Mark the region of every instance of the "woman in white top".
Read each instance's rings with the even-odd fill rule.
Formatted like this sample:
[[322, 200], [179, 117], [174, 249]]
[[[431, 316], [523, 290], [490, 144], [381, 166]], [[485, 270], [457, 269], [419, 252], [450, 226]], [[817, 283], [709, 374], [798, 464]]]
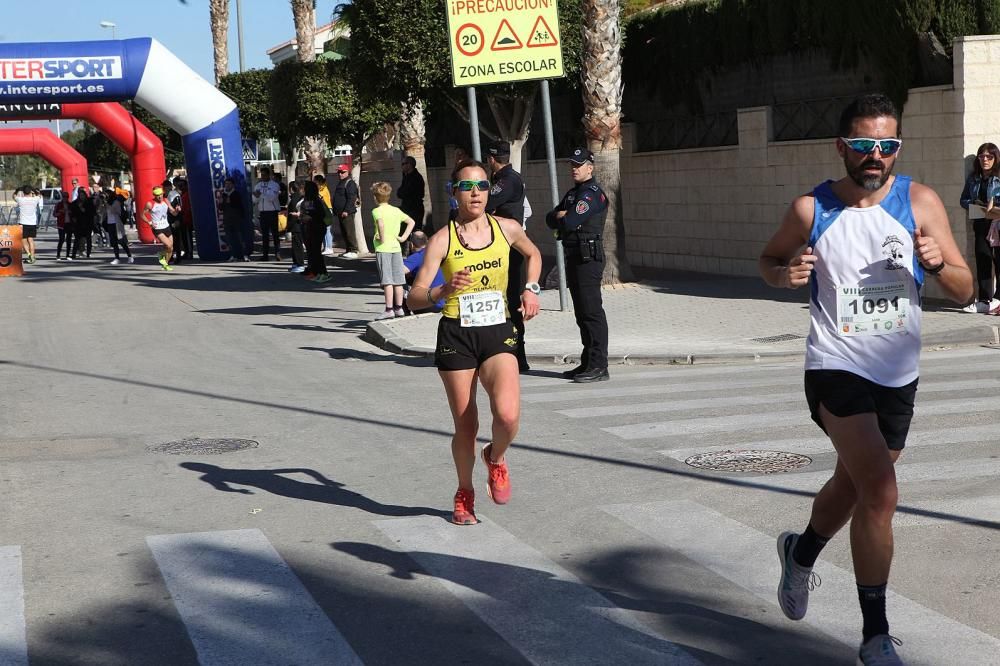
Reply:
[[152, 189], [154, 200], [147, 203], [143, 211], [143, 218], [151, 227], [155, 236], [163, 245], [164, 249], [159, 255], [159, 263], [166, 272], [174, 270], [168, 263], [168, 258], [172, 256], [173, 250], [172, 234], [167, 215], [175, 215], [178, 211], [165, 200], [163, 188], [158, 186]]
[[35, 263], [35, 240], [38, 224], [42, 211], [42, 199], [37, 190], [29, 186], [25, 186], [17, 191], [14, 198], [18, 211], [19, 223], [22, 227], [22, 237], [26, 254], [26, 262], [30, 264]]
[[117, 266], [120, 262], [119, 243], [127, 255], [128, 263], [134, 263], [134, 259], [131, 253], [125, 233], [123, 221], [123, 206], [124, 198], [110, 190], [106, 193], [110, 201], [107, 207], [107, 213], [106, 228], [111, 246], [115, 254], [115, 258], [110, 263]]

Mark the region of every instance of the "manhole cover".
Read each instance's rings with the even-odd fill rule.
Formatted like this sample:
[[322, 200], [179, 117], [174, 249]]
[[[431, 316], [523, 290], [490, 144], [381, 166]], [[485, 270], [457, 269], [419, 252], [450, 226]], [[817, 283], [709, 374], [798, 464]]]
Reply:
[[785, 472], [793, 470], [809, 465], [813, 460], [807, 456], [787, 452], [763, 450], [731, 450], [693, 455], [685, 460], [686, 464], [695, 468], [726, 472], [753, 472], [767, 474]]
[[803, 339], [807, 337], [799, 334], [787, 333], [778, 335], [765, 337], [751, 338], [751, 341], [764, 344], [769, 344], [789, 341]]
[[148, 446], [147, 450], [152, 453], [162, 453], [175, 455], [182, 454], [219, 454], [259, 447], [259, 443], [255, 440], [224, 438], [217, 439], [195, 438], [187, 438], [181, 440]]

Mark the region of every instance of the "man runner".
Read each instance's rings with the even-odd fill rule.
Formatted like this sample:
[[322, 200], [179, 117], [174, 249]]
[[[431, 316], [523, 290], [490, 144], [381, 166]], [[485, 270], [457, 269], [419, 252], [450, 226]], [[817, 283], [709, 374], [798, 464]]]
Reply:
[[[541, 257], [538, 249], [528, 238], [519, 222], [505, 218], [496, 218], [485, 213], [491, 187], [484, 164], [467, 160], [457, 165], [450, 181], [458, 204], [457, 218], [430, 238], [425, 259], [416, 276], [407, 301], [411, 311], [432, 307], [440, 298], [446, 301], [439, 325], [435, 361], [446, 392], [455, 425], [452, 452], [458, 478], [452, 522], [459, 525], [477, 524], [474, 507], [475, 493], [472, 478], [479, 423], [476, 396], [477, 382], [481, 382], [489, 397], [492, 415], [492, 441], [480, 452], [488, 471], [488, 494], [496, 504], [508, 503], [511, 490], [505, 453], [518, 431], [520, 402], [518, 361], [516, 357], [517, 333], [510, 319], [510, 309], [519, 304], [506, 302], [509, 250], [514, 249], [526, 258], [527, 283], [522, 287], [520, 308], [526, 322], [537, 314]], [[443, 272], [445, 285], [430, 287], [439, 267]]]
[[783, 532], [776, 542], [783, 572], [778, 589], [779, 604], [787, 617], [798, 621], [806, 614], [809, 591], [820, 583], [811, 570], [822, 548], [848, 521], [857, 588], [863, 619], [863, 634], [856, 664], [902, 665], [894, 647], [902, 642], [890, 635], [886, 612], [886, 589], [893, 552], [892, 521], [898, 497], [894, 465], [906, 442], [917, 387], [920, 344], [920, 289], [929, 274], [947, 296], [963, 305], [973, 297], [972, 275], [954, 241], [942, 202], [932, 189], [891, 173], [901, 145], [899, 115], [893, 103], [884, 95], [866, 95], [852, 102], [841, 115], [836, 147], [848, 175], [836, 181], [826, 181], [792, 203], [779, 228], [762, 252], [758, 265], [765, 281], [772, 286], [794, 288], [809, 284], [811, 327], [806, 347], [805, 392], [813, 420], [828, 434], [839, 457], [833, 475], [814, 498], [810, 520], [802, 534]]

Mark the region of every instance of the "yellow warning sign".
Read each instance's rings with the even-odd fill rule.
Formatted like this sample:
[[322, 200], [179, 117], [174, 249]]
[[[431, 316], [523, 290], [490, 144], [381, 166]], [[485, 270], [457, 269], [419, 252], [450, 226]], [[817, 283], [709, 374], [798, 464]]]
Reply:
[[454, 86], [458, 87], [562, 77], [564, 75], [558, 17], [557, 0], [447, 0], [450, 45]]

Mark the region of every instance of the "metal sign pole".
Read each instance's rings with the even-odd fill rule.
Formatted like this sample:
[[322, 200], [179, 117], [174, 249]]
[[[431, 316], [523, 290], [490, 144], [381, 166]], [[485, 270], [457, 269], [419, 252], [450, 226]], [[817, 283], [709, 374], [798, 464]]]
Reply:
[[467, 89], [467, 95], [470, 125], [472, 157], [477, 161], [482, 161], [479, 131], [479, 127], [477, 103], [475, 87], [470, 85]]
[[[550, 181], [550, 189], [553, 207], [557, 206], [560, 201], [557, 181], [557, 177], [550, 98], [548, 80], [541, 80], [540, 85], [544, 124], [544, 129], [547, 159]], [[562, 241], [556, 239], [556, 258], [559, 288], [560, 311], [567, 311], [567, 289], [565, 265], [565, 261], [563, 252]]]

